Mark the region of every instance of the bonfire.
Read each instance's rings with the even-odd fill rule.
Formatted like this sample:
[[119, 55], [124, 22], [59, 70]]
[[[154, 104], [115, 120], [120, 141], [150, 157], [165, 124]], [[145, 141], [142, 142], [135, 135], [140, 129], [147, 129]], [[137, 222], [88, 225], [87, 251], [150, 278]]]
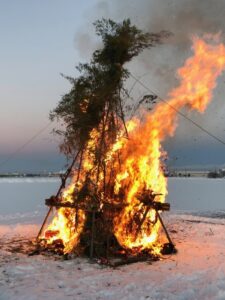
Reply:
[[[216, 80], [225, 68], [225, 48], [219, 41], [219, 36], [208, 36], [201, 38], [193, 37], [192, 55], [177, 72], [179, 83], [168, 95], [166, 100], [161, 99], [150, 112], [142, 109], [141, 118], [134, 116], [130, 119], [125, 118], [121, 105], [122, 101], [115, 107], [110, 100], [105, 101], [101, 111], [101, 117], [96, 126], [89, 127], [89, 131], [85, 142], [80, 143], [71, 165], [64, 177], [62, 185], [56, 195], [46, 200], [46, 204], [50, 207], [48, 213], [38, 236], [38, 241], [42, 248], [60, 253], [81, 255], [85, 254], [91, 257], [106, 258], [118, 255], [140, 258], [157, 257], [167, 249], [174, 253], [174, 245], [163, 222], [161, 213], [170, 209], [169, 204], [165, 202], [167, 194], [167, 181], [164, 162], [167, 155], [163, 147], [163, 142], [174, 135], [178, 122], [178, 116], [185, 114], [183, 108], [189, 111], [196, 110], [203, 114], [212, 97], [212, 92], [216, 85]], [[79, 103], [82, 114], [86, 115], [92, 104], [93, 93], [89, 98], [85, 98]], [[121, 61], [115, 72], [122, 72]], [[51, 214], [53, 212], [53, 219], [47, 224]], [[71, 181], [66, 187], [65, 185], [67, 178]], [[166, 234], [162, 234], [163, 230]]]

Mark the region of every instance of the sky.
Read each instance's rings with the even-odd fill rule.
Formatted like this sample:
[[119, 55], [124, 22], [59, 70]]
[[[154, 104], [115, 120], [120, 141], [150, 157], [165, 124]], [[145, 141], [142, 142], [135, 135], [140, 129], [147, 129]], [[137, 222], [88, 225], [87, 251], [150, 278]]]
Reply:
[[[191, 46], [190, 37], [195, 34], [214, 33], [220, 32], [224, 43], [225, 23], [225, 2], [212, 0], [199, 1], [193, 0], [127, 0], [121, 1], [81, 0], [19, 0], [0, 0], [0, 36], [1, 40], [0, 55], [0, 134], [1, 138], [0, 155], [0, 173], [9, 171], [30, 172], [56, 171], [65, 168], [66, 159], [59, 152], [58, 147], [60, 139], [51, 133], [52, 129], [59, 125], [50, 123], [49, 118], [49, 112], [56, 107], [62, 96], [70, 90], [70, 84], [59, 73], [75, 77], [77, 73], [75, 67], [79, 62], [89, 61], [92, 51], [100, 46], [94, 35], [94, 30], [92, 24], [95, 20], [104, 17], [120, 21], [127, 17], [144, 31], [157, 32], [161, 30], [170, 30], [174, 35], [165, 44], [144, 53], [128, 66], [135, 76], [142, 76], [142, 81], [161, 96], [166, 98], [168, 92], [177, 85], [176, 69], [180, 67], [191, 53]], [[176, 135], [173, 139], [166, 141], [165, 147], [168, 151], [169, 159], [168, 163], [171, 167], [208, 166], [212, 167], [225, 164], [224, 146], [215, 141], [186, 121], [180, 119], [179, 127]], [[192, 114], [191, 118], [225, 141], [225, 103], [224, 99], [225, 85], [225, 74], [218, 81], [218, 86], [214, 93], [214, 99], [204, 115]], [[140, 86], [136, 85], [135, 95], [139, 96], [146, 92]]]

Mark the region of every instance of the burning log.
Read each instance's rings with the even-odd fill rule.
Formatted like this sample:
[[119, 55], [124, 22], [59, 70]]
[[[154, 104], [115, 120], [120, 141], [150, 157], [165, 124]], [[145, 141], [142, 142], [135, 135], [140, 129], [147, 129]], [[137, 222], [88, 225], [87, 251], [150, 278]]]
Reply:
[[153, 209], [160, 211], [169, 211], [170, 209], [170, 204], [168, 203], [155, 201], [155, 197], [156, 198], [163, 195], [164, 194], [158, 193], [154, 193], [154, 191], [153, 190], [149, 190], [143, 189], [143, 191], [137, 195], [137, 199], [146, 206]]
[[61, 201], [63, 200], [59, 198], [54, 196], [49, 197], [51, 198], [45, 199], [45, 204], [50, 207], [62, 208], [62, 207], [66, 208], [79, 209], [89, 211], [93, 211], [93, 208], [90, 208], [88, 209], [87, 205], [83, 204], [72, 203], [68, 201], [68, 202]]

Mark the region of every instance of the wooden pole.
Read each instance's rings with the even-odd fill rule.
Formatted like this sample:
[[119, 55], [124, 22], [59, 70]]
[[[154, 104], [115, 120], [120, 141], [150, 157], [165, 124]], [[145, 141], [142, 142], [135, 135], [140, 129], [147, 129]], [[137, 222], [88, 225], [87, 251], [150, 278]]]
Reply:
[[91, 234], [90, 249], [90, 259], [93, 259], [94, 246], [94, 242], [95, 226], [95, 211], [92, 211], [92, 221]]
[[135, 239], [137, 239], [139, 233], [143, 224], [150, 209], [150, 207], [147, 207], [144, 213], [142, 220], [140, 222], [135, 235]]
[[174, 243], [173, 243], [167, 230], [161, 217], [157, 209], [156, 211], [157, 217], [158, 217], [161, 224], [163, 228], [167, 238], [170, 244], [174, 245]]
[[[64, 176], [61, 178], [62, 180], [61, 184], [56, 195], [56, 199], [60, 194], [62, 189], [65, 188], [65, 184], [67, 179], [70, 174], [75, 163], [78, 157], [81, 150], [81, 148], [77, 153], [69, 168], [67, 170]], [[53, 209], [53, 206], [51, 206], [48, 211], [44, 220], [40, 229], [36, 238], [37, 242], [42, 232], [44, 227], [47, 221], [49, 216]]]

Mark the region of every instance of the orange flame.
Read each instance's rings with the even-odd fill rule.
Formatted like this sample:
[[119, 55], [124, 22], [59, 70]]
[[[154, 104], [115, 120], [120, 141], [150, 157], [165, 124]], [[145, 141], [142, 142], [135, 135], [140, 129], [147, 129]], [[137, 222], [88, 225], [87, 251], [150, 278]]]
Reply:
[[[114, 231], [119, 242], [124, 248], [130, 248], [147, 249], [152, 247], [157, 240], [159, 227], [159, 220], [152, 224], [150, 232], [148, 229], [149, 222], [154, 221], [155, 215], [154, 210], [149, 211], [144, 222], [139, 230], [139, 232], [135, 234], [139, 227], [133, 223], [128, 231], [130, 221], [139, 211], [139, 215], [143, 215], [143, 206], [137, 198], [137, 194], [145, 188], [152, 190], [157, 194], [163, 194], [158, 197], [157, 201], [164, 202], [167, 194], [167, 181], [163, 173], [161, 161], [165, 153], [162, 149], [162, 143], [166, 137], [174, 134], [177, 124], [177, 113], [181, 108], [185, 107], [203, 112], [212, 98], [212, 92], [216, 85], [216, 80], [225, 67], [225, 48], [223, 44], [218, 44], [217, 38], [212, 38], [211, 42], [207, 44], [208, 36], [206, 40], [193, 37], [193, 49], [194, 55], [187, 60], [182, 68], [178, 69], [178, 75], [180, 79], [180, 85], [169, 94], [169, 98], [166, 103], [158, 103], [153, 113], [145, 115], [145, 121], [129, 133], [129, 140], [125, 141], [121, 153], [121, 160], [122, 164], [120, 167], [121, 171], [117, 174], [116, 181], [117, 183], [115, 192], [118, 192], [118, 188], [125, 186], [127, 187], [126, 198], [127, 205], [120, 215], [116, 217]], [[159, 251], [156, 245], [154, 250]]]
[[[192, 57], [188, 58], [183, 67], [178, 70], [180, 85], [171, 91], [166, 103], [159, 103], [151, 114], [146, 113], [143, 122], [135, 118], [126, 124], [129, 135], [129, 139], [124, 138], [122, 132], [118, 133], [116, 142], [107, 152], [105, 160], [106, 168], [112, 166], [116, 175], [114, 184], [114, 197], [120, 199], [119, 195], [123, 194], [124, 209], [114, 218], [114, 233], [121, 246], [134, 252], [146, 249], [159, 253], [158, 232], [161, 226], [154, 210], [149, 208], [141, 201], [139, 196], [145, 191], [152, 191], [157, 201], [164, 202], [167, 194], [167, 181], [164, 175], [162, 160], [165, 155], [161, 143], [169, 136], [173, 136], [177, 125], [177, 114], [184, 106], [190, 110], [197, 110], [202, 113], [212, 98], [212, 92], [216, 85], [217, 78], [225, 68], [225, 46], [219, 43], [218, 37], [207, 36], [204, 40], [194, 36], [192, 49], [194, 53]], [[85, 223], [85, 210], [78, 210], [67, 208], [61, 208], [43, 236], [49, 244], [58, 239], [63, 241], [65, 254], [72, 251], [77, 244]], [[78, 183], [76, 173], [71, 184], [63, 193], [63, 201], [73, 202], [74, 193], [81, 188], [86, 174], [93, 180], [96, 173], [96, 165], [94, 151], [96, 145], [100, 138], [100, 134], [95, 128], [91, 133], [87, 147], [83, 154], [83, 162]], [[100, 171], [98, 182], [98, 188], [103, 189], [103, 175]], [[46, 235], [50, 230], [54, 233], [51, 238]], [[100, 201], [104, 200], [101, 196]]]
[[[62, 242], [64, 247], [63, 251], [65, 254], [71, 252], [77, 244], [79, 242], [79, 238], [84, 226], [85, 222], [85, 215], [83, 211], [69, 208], [62, 207], [56, 211], [55, 216], [42, 237], [40, 238], [46, 240], [47, 244], [51, 244], [58, 240]], [[72, 182], [63, 192], [62, 197], [62, 202], [68, 202], [73, 203], [73, 195], [75, 186]]]

